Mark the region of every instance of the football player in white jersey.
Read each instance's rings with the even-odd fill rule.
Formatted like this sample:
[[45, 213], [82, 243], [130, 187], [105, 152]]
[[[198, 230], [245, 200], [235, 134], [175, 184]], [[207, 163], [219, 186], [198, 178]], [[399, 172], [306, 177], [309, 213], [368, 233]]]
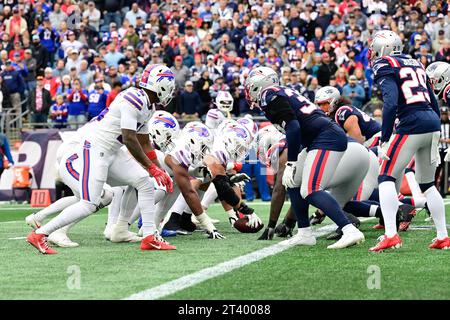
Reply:
[[[90, 125], [88, 131], [72, 156], [72, 160], [81, 159], [83, 164], [78, 172], [70, 172], [80, 180], [78, 184], [81, 200], [65, 209], [57, 217], [28, 235], [27, 241], [43, 254], [53, 254], [57, 252], [49, 247], [46, 238], [48, 234], [64, 226], [82, 219], [95, 212], [100, 204], [101, 194], [108, 177], [120, 181], [122, 185], [129, 185], [138, 190], [138, 201], [143, 220], [143, 232], [144, 238], [141, 243], [141, 250], [172, 250], [177, 248], [170, 245], [159, 236], [154, 221], [154, 190], [153, 183], [148, 173], [153, 176], [158, 184], [166, 187], [168, 191], [172, 192], [172, 181], [167, 173], [159, 167], [155, 152], [150, 143], [147, 123], [154, 111], [154, 104], [158, 103], [165, 106], [171, 101], [175, 86], [174, 75], [170, 69], [162, 65], [150, 65], [145, 68], [139, 83], [140, 88], [131, 87], [119, 94], [109, 108], [105, 109]], [[123, 170], [129, 166], [127, 158], [115, 159], [120, 155], [119, 150], [124, 144], [133, 157], [141, 166], [133, 170]]]
[[221, 123], [226, 119], [231, 119], [231, 115], [230, 113], [233, 107], [234, 100], [231, 94], [227, 91], [219, 91], [215, 100], [214, 104], [216, 105], [217, 109], [211, 109], [207, 112], [205, 120], [205, 125], [209, 127], [213, 132], [215, 134]]

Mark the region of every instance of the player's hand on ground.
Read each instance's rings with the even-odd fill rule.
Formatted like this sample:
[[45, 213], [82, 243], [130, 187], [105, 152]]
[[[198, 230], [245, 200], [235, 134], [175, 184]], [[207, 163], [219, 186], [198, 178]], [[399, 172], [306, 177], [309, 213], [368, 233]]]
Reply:
[[216, 230], [211, 231], [213, 232], [207, 232], [209, 240], [210, 239], [226, 239], [225, 236], [224, 236]]
[[149, 173], [153, 176], [158, 184], [166, 187], [167, 192], [171, 193], [172, 191], [173, 193], [173, 184], [172, 180], [166, 171], [163, 170], [157, 166], [153, 163], [148, 169]]
[[378, 157], [382, 159], [387, 161], [391, 159], [387, 155], [389, 147], [389, 143], [387, 142], [383, 142], [378, 148]]
[[257, 228], [262, 222], [260, 218], [254, 213], [251, 213], [253, 214], [247, 215], [248, 220], [247, 225], [252, 228]]
[[266, 228], [263, 233], [258, 239], [259, 240], [272, 240], [275, 233], [275, 232], [274, 228]]
[[296, 188], [294, 179], [296, 168], [296, 163], [293, 161], [288, 161], [286, 164], [286, 165], [282, 179], [282, 184], [287, 188]]
[[237, 213], [233, 210], [231, 213], [231, 210], [228, 214], [228, 218], [229, 222], [231, 225], [232, 226], [234, 226], [234, 224], [239, 218]]

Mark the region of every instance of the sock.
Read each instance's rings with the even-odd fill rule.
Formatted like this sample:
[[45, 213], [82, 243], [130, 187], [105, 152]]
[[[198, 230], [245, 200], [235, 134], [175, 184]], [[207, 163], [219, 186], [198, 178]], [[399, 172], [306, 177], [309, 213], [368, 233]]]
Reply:
[[276, 226], [277, 221], [275, 220], [269, 220], [268, 227], [274, 229]]
[[46, 224], [40, 228], [36, 230], [36, 234], [43, 234], [48, 235], [53, 232], [71, 223], [80, 221], [96, 211], [97, 207], [93, 204], [84, 201], [80, 201], [63, 210], [60, 214], [51, 220]]
[[116, 223], [117, 220], [120, 213], [120, 209], [122, 197], [124, 193], [124, 189], [121, 187], [114, 187], [112, 188], [113, 194], [113, 198], [109, 206], [108, 207], [108, 215], [107, 226], [111, 226]]
[[342, 228], [346, 225], [351, 223], [350, 221], [344, 213], [336, 200], [328, 192], [321, 190], [312, 193], [308, 195], [306, 200], [315, 207], [319, 209], [327, 215], [338, 227]]
[[229, 209], [231, 210], [227, 210], [226, 213], [229, 218], [234, 218], [232, 219], [236, 218], [236, 211], [235, 213], [234, 209]]
[[356, 231], [354, 230], [359, 230], [352, 224], [347, 224], [349, 225], [345, 225], [342, 229], [342, 231], [345, 235], [345, 233], [354, 232]]
[[169, 212], [174, 212], [180, 215], [185, 211], [186, 211], [187, 204], [182, 194], [180, 193], [175, 202], [172, 206], [168, 211]]
[[371, 211], [371, 205], [364, 202], [358, 201], [348, 201], [343, 208], [344, 211], [353, 215], [357, 217], [370, 217]]
[[[139, 218], [141, 214], [140, 215], [140, 210], [138, 206], [137, 205], [133, 212], [131, 216], [130, 216], [128, 220], [128, 224], [131, 225], [135, 223]], [[156, 223], [156, 220], [155, 221]]]
[[201, 204], [204, 209], [207, 210], [210, 205], [215, 202], [215, 200], [217, 197], [218, 195], [215, 186], [211, 183], [207, 190], [206, 191], [201, 201]]
[[70, 197], [65, 197], [58, 200], [53, 203], [47, 207], [35, 213], [35, 218], [40, 221], [42, 221], [51, 215], [54, 214], [58, 213], [70, 206], [78, 202], [79, 200], [74, 196], [68, 196]]
[[436, 227], [437, 233], [437, 237], [440, 241], [448, 236], [446, 225], [445, 209], [444, 204], [442, 197], [435, 186], [433, 186], [424, 192], [432, 218]]
[[[131, 218], [137, 207], [139, 211], [138, 200], [135, 188], [128, 186], [125, 191], [121, 197], [119, 213], [117, 218], [115, 219], [114, 223], [119, 220], [128, 222]], [[109, 221], [109, 216], [108, 219]]]
[[385, 229], [385, 233], [387, 237], [391, 237], [397, 234], [396, 217], [399, 205], [398, 204], [397, 192], [395, 186], [395, 182], [391, 181], [384, 181], [379, 184], [379, 190], [380, 204], [384, 222]]
[[297, 218], [298, 228], [302, 228], [309, 227], [310, 225], [308, 213], [309, 204], [306, 200], [301, 197], [300, 192], [300, 188], [288, 188], [287, 191], [289, 195], [289, 197], [291, 201], [291, 205]]
[[143, 179], [135, 184], [138, 191], [137, 199], [138, 197], [138, 204], [141, 214], [142, 220], [142, 224], [143, 236], [144, 238], [150, 235], [152, 235], [156, 232], [155, 217], [154, 189], [154, 185], [150, 179]]

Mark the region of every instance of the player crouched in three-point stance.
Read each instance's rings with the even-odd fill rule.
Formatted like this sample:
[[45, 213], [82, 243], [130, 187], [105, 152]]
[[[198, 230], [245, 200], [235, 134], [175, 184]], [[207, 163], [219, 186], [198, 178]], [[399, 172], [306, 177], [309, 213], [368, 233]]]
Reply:
[[[403, 46], [400, 37], [393, 31], [381, 31], [375, 34], [368, 53], [377, 85], [381, 88], [384, 100], [382, 131], [379, 152], [379, 156], [382, 160], [379, 178], [379, 192], [380, 202], [385, 224], [385, 233], [376, 246], [372, 247], [370, 251], [376, 252], [391, 248], [397, 248], [402, 245], [402, 241], [397, 233], [396, 224], [396, 213], [398, 208], [397, 191], [395, 185], [396, 180], [401, 177], [405, 168], [414, 155], [416, 162], [416, 178], [425, 197], [437, 230], [437, 238], [431, 243], [430, 248], [443, 249], [450, 247], [450, 239], [447, 233], [443, 199], [434, 185], [436, 167], [439, 163], [440, 113], [438, 105], [424, 68], [421, 63], [402, 53]], [[393, 134], [395, 118], [400, 119]]]
[[[91, 123], [81, 142], [71, 155], [67, 154], [63, 159], [82, 160], [77, 172], [72, 169], [71, 173], [78, 178], [78, 186], [81, 200], [65, 209], [56, 217], [28, 235], [27, 241], [44, 254], [53, 254], [57, 252], [48, 247], [46, 236], [59, 228], [82, 219], [96, 211], [99, 205], [103, 188], [108, 178], [117, 181], [119, 185], [128, 185], [135, 188], [138, 194], [138, 204], [142, 214], [144, 238], [141, 243], [141, 250], [169, 250], [176, 249], [161, 238], [155, 226], [154, 211], [154, 187], [149, 173], [154, 177], [157, 183], [166, 186], [170, 193], [172, 188], [172, 181], [167, 173], [160, 169], [156, 156], [149, 139], [148, 122], [154, 111], [154, 104], [159, 103], [165, 106], [171, 101], [174, 90], [174, 75], [167, 67], [160, 65], [150, 65], [145, 68], [139, 83], [140, 88], [132, 87], [120, 93], [108, 109], [106, 109]], [[135, 160], [129, 158], [125, 160], [136, 161], [142, 166], [133, 166], [133, 170], [125, 170], [130, 164], [118, 155], [124, 144]]]
[[[304, 245], [316, 245], [316, 240], [311, 230], [308, 212], [309, 203], [320, 209], [336, 223], [344, 231], [341, 239], [327, 248], [336, 249], [347, 247], [364, 241], [364, 236], [351, 222], [345, 215], [334, 197], [324, 190], [328, 185], [347, 147], [347, 138], [344, 131], [327, 117], [325, 113], [307, 99], [294, 90], [279, 86], [279, 77], [271, 68], [263, 67], [257, 67], [250, 72], [246, 80], [245, 87], [247, 100], [252, 107], [256, 106], [260, 107], [269, 121], [285, 132], [288, 145], [288, 159], [283, 177], [283, 184], [287, 187], [291, 202], [298, 221], [299, 230], [294, 243]], [[297, 169], [297, 159], [302, 148], [307, 148], [307, 153], [302, 172], [301, 185], [297, 185], [295, 177]]]

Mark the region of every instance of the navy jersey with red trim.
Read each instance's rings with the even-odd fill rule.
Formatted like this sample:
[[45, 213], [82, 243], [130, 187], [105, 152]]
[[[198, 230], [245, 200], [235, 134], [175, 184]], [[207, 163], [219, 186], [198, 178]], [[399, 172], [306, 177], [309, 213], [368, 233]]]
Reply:
[[[339, 151], [344, 151], [347, 145], [345, 135], [342, 129], [328, 118], [324, 112], [314, 104], [298, 92], [287, 87], [279, 86], [274, 86], [262, 90], [260, 105], [267, 119], [283, 131], [286, 125], [285, 116], [286, 113], [293, 112], [294, 117], [298, 120], [301, 131], [301, 145], [309, 150], [314, 149], [323, 149]], [[277, 103], [276, 97], [281, 97], [287, 99], [289, 106], [289, 110], [284, 110], [284, 108]]]
[[343, 106], [338, 108], [335, 114], [335, 121], [345, 130], [344, 125], [347, 120], [350, 116], [356, 116], [358, 120], [358, 124], [362, 135], [368, 140], [376, 134], [381, 131], [381, 124], [380, 124], [365, 113], [357, 108], [352, 106]]
[[393, 129], [395, 118], [400, 119], [396, 127], [396, 132], [402, 134], [417, 134], [431, 132], [440, 130], [439, 110], [435, 101], [434, 94], [431, 98], [432, 93], [430, 84], [423, 66], [420, 62], [406, 55], [399, 55], [395, 56], [385, 56], [375, 60], [372, 67], [374, 75], [375, 81], [381, 89], [384, 103], [383, 110], [382, 141], [388, 141]]

